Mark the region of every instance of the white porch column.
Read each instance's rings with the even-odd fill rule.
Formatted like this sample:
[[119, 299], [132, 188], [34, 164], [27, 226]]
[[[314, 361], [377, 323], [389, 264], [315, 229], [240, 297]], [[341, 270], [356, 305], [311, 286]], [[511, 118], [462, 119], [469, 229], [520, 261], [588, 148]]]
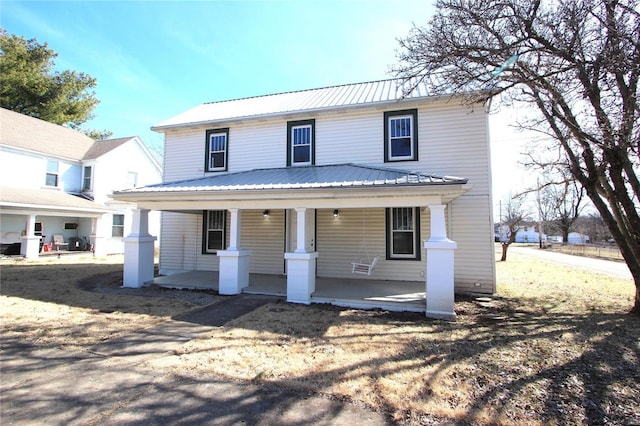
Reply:
[[41, 237], [34, 234], [34, 231], [36, 219], [36, 214], [31, 214], [27, 216], [26, 225], [26, 231], [25, 235], [21, 237], [21, 241], [20, 254], [27, 259], [34, 259], [39, 257], [40, 248], [40, 243]]
[[296, 208], [297, 231], [296, 248], [293, 253], [285, 253], [285, 258], [287, 262], [287, 302], [310, 304], [311, 295], [315, 290], [316, 277], [315, 276], [317, 252], [313, 252], [307, 251], [307, 221], [306, 208]]
[[426, 317], [454, 321], [456, 317], [454, 306], [454, 251], [457, 247], [456, 243], [448, 239], [446, 234], [445, 205], [444, 204], [428, 205], [430, 212], [430, 239], [424, 242], [426, 254]]
[[[92, 220], [92, 229], [90, 235], [90, 241], [93, 246], [93, 253], [95, 257], [105, 257], [107, 254], [107, 245], [105, 236], [111, 231], [112, 223], [112, 215], [103, 214], [102, 216], [97, 217]], [[132, 229], [135, 229], [135, 225], [132, 225]]]
[[151, 281], [154, 277], [154, 242], [157, 238], [148, 234], [148, 216], [149, 210], [143, 209], [134, 209], [133, 214], [132, 229], [130, 234], [124, 238], [124, 252], [125, 250], [123, 281], [123, 287], [131, 287], [138, 288], [143, 286], [145, 282]]
[[231, 295], [240, 294], [243, 288], [249, 286], [249, 262], [251, 251], [240, 249], [241, 223], [241, 211], [238, 209], [230, 209], [230, 240], [227, 250], [219, 250], [216, 255], [220, 258], [219, 275], [219, 294], [224, 295]]

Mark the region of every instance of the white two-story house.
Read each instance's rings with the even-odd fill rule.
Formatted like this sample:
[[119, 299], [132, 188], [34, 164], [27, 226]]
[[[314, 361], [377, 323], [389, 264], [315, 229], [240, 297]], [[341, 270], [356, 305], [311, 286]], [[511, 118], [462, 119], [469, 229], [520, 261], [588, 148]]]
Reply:
[[[421, 84], [406, 96], [398, 80], [385, 80], [202, 104], [152, 127], [165, 135], [163, 183], [114, 193], [114, 199], [137, 203], [139, 209], [129, 253], [125, 253], [125, 286], [139, 286], [153, 278], [152, 259], [143, 247], [153, 241], [146, 227], [148, 211], [162, 211], [162, 236], [160, 244], [160, 273], [173, 274], [188, 271], [210, 271], [223, 295], [243, 292], [262, 276], [283, 276], [288, 301], [304, 303], [336, 301], [349, 305], [341, 296], [317, 298], [320, 283], [340, 283], [343, 290], [358, 285], [366, 292], [366, 283], [413, 288], [421, 285], [422, 309], [430, 317], [454, 319], [453, 292], [494, 293], [495, 281], [487, 105], [465, 105], [454, 96], [434, 96], [427, 84]], [[366, 294], [354, 306], [378, 306]]]
[[[4, 252], [32, 258], [50, 252], [92, 250], [101, 255], [124, 253], [124, 230], [132, 224], [132, 205], [111, 200], [106, 196], [114, 190], [161, 182], [161, 166], [138, 137], [96, 141], [77, 131], [4, 109], [0, 109], [0, 228]], [[160, 221], [159, 214], [151, 218], [151, 229], [159, 233]]]

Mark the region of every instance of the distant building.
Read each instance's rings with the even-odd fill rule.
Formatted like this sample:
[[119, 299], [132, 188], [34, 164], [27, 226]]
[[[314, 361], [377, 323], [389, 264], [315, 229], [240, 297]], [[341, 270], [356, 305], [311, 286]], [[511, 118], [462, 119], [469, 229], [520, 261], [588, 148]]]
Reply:
[[[517, 231], [516, 236], [515, 242], [520, 243], [540, 243], [540, 233], [536, 230], [536, 226], [525, 226]], [[543, 243], [547, 241], [547, 235], [542, 232], [542, 241]]]
[[[112, 200], [107, 197], [113, 191], [161, 182], [161, 166], [138, 137], [133, 137], [96, 141], [77, 131], [5, 109], [0, 109], [0, 207], [0, 226], [3, 251], [37, 258], [40, 253], [50, 249], [65, 250], [86, 250], [90, 248], [100, 254], [124, 253], [125, 229], [131, 228], [133, 204]], [[159, 214], [151, 217], [149, 225], [157, 233], [160, 229]]]

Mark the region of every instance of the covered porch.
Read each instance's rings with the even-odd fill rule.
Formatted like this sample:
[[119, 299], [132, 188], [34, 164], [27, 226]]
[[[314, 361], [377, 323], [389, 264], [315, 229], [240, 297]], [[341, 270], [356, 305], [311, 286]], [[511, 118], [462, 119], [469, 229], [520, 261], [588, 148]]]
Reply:
[[[370, 309], [377, 308], [394, 311], [425, 312], [425, 282], [418, 282], [383, 280], [371, 280], [340, 278], [326, 278], [316, 277], [316, 290], [311, 294], [310, 303], [328, 303], [341, 306]], [[165, 276], [158, 276], [144, 285], [154, 285], [167, 288], [173, 288], [189, 290], [209, 290], [220, 291], [219, 272], [215, 271], [191, 271]], [[248, 286], [241, 289], [241, 293], [270, 295], [287, 297], [287, 277], [283, 275], [249, 273]]]
[[[217, 284], [220, 295], [231, 295], [250, 292], [282, 293], [292, 303], [329, 303], [360, 308], [381, 308], [399, 310], [418, 310], [432, 318], [455, 320], [454, 301], [454, 252], [457, 245], [447, 237], [446, 205], [470, 189], [465, 178], [436, 176], [400, 170], [348, 164], [332, 166], [318, 166], [257, 170], [213, 176], [122, 191], [112, 195], [117, 200], [137, 203], [139, 209], [135, 212], [132, 231], [125, 240], [124, 286], [139, 287], [153, 279], [153, 237], [147, 232], [148, 212], [152, 210], [191, 214], [214, 210], [226, 212], [228, 235], [223, 250], [217, 250]], [[325, 222], [324, 232], [328, 232], [327, 212], [352, 211], [356, 209], [383, 212], [392, 208], [423, 212], [428, 225], [423, 225], [423, 234], [429, 238], [420, 241], [421, 229], [414, 229], [416, 258], [412, 260], [412, 269], [422, 264], [419, 275], [413, 275], [421, 282], [391, 281], [408, 265], [405, 260], [383, 255], [381, 261], [387, 265], [387, 276], [378, 275], [375, 279], [321, 278], [336, 275], [318, 273], [318, 259], [335, 258], [341, 242], [352, 242], [338, 230], [340, 221], [333, 222], [333, 245], [327, 243], [318, 250], [317, 243], [327, 235], [318, 230], [318, 223]], [[266, 218], [271, 210], [291, 212], [291, 229], [287, 228], [275, 237], [286, 241], [284, 252], [279, 253], [285, 263], [284, 275], [259, 278], [261, 270], [250, 270], [250, 261], [257, 246], [243, 244], [241, 237], [256, 214], [256, 205], [264, 210]], [[198, 244], [194, 241], [183, 249], [193, 250]], [[386, 245], [394, 243], [389, 233]], [[321, 251], [331, 245], [331, 251]], [[253, 238], [254, 245], [261, 242]]]
[[3, 246], [9, 244], [19, 247], [19, 254], [27, 259], [34, 259], [42, 256], [87, 250], [85, 246], [90, 245], [94, 253], [99, 256], [103, 256], [105, 246], [104, 241], [107, 234], [111, 229], [111, 225], [104, 217], [113, 211], [101, 204], [56, 189], [41, 189], [2, 187], [0, 191], [0, 208], [3, 212], [0, 216], [0, 225]]

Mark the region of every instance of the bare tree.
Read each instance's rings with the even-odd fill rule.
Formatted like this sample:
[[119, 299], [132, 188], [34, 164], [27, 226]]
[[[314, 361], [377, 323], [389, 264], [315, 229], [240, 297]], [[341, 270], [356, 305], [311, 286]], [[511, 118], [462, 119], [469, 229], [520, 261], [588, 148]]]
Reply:
[[508, 248], [515, 241], [518, 230], [522, 228], [522, 224], [529, 219], [528, 215], [523, 206], [524, 196], [516, 196], [514, 197], [509, 197], [504, 204], [504, 213], [501, 218], [499, 226], [499, 233], [502, 249], [502, 253], [500, 261], [506, 261]]
[[[566, 157], [571, 174], [582, 187], [612, 234], [634, 278], [636, 290], [634, 313], [640, 315], [640, 171], [640, 110], [639, 101], [640, 57], [640, 14], [637, 0], [438, 0], [437, 10], [427, 27], [415, 27], [407, 37], [400, 41], [399, 64], [394, 70], [399, 76], [415, 82], [438, 75], [443, 91], [457, 89], [472, 94], [474, 103], [492, 98], [509, 103], [522, 102], [533, 106], [538, 113], [523, 125], [550, 136]], [[469, 86], [481, 89], [469, 92]]]
[[542, 194], [541, 196], [547, 209], [547, 219], [555, 224], [562, 236], [562, 242], [567, 243], [569, 233], [584, 207], [584, 190], [580, 184], [574, 179], [565, 163], [560, 163], [552, 166], [546, 165], [543, 169], [543, 176], [545, 176], [546, 182], [539, 186], [539, 190]]

